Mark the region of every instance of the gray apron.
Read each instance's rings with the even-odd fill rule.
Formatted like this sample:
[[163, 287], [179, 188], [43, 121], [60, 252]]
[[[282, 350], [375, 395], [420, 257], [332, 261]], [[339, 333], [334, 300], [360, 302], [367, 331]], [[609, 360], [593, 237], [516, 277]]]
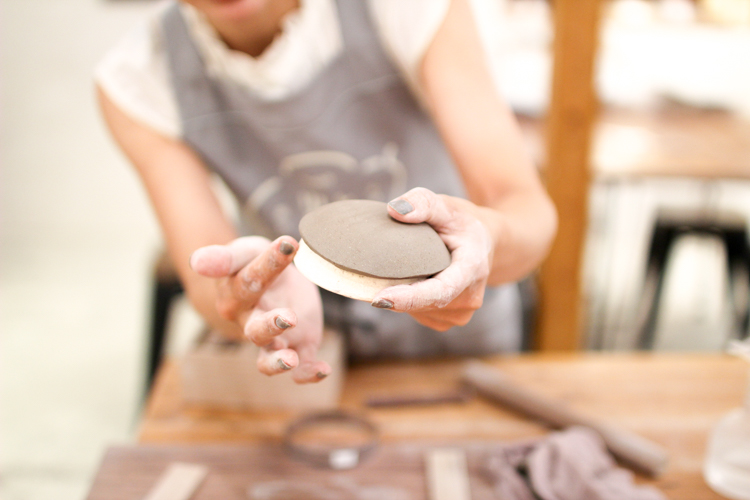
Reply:
[[[298, 222], [304, 214], [326, 203], [343, 199], [372, 199], [386, 202], [418, 185], [439, 193], [465, 198], [463, 183], [430, 118], [420, 107], [384, 51], [369, 18], [365, 1], [337, 0], [344, 49], [307, 87], [286, 99], [270, 102], [258, 98], [240, 85], [208, 76], [199, 52], [191, 38], [177, 3], [165, 11], [162, 23], [167, 57], [185, 142], [223, 179], [242, 205], [247, 234], [260, 234], [273, 238], [286, 233], [298, 238]], [[444, 354], [471, 355], [519, 349], [521, 340], [521, 302], [516, 284], [486, 290], [484, 306], [476, 313], [468, 325], [440, 333], [419, 325], [408, 315], [377, 309], [364, 302], [350, 300], [322, 291], [326, 322], [348, 333], [349, 351], [354, 358], [434, 356]]]

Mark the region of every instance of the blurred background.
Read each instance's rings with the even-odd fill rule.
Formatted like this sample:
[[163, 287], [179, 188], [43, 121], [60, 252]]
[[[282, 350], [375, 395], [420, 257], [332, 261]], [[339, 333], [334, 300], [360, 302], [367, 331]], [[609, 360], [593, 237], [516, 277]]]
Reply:
[[[2, 209], [0, 213], [0, 496], [4, 499], [83, 499], [105, 445], [132, 441], [141, 409], [154, 263], [161, 247], [159, 231], [137, 179], [104, 130], [93, 97], [92, 71], [98, 60], [129, 29], [158, 6], [158, 2], [143, 0], [5, 0], [0, 8], [0, 184]], [[591, 158], [592, 178], [583, 270], [584, 318], [581, 346], [593, 349], [721, 350], [729, 338], [746, 336], [749, 275], [746, 223], [750, 214], [750, 40], [750, 0], [611, 0], [604, 2], [595, 83], [601, 104], [594, 129]], [[529, 147], [541, 167], [545, 164], [544, 119], [550, 100], [553, 28], [549, 2], [540, 0], [495, 0], [500, 22], [482, 23], [498, 85], [519, 115]], [[200, 328], [200, 321], [185, 303], [179, 303], [170, 316], [169, 352], [181, 352]]]

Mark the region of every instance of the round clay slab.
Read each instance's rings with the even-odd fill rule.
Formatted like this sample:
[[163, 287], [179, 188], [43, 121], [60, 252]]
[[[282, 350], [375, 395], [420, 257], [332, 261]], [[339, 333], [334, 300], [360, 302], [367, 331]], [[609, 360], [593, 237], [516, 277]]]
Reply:
[[363, 301], [372, 302], [379, 292], [391, 286], [406, 285], [422, 280], [423, 278], [390, 279], [372, 277], [346, 270], [331, 263], [312, 251], [306, 244], [303, 238], [299, 240], [299, 248], [295, 256], [294, 261], [297, 270], [311, 281], [320, 287], [343, 296]]
[[299, 227], [301, 236], [309, 247], [320, 256], [337, 266], [356, 273], [379, 278], [400, 279], [430, 276], [444, 270], [450, 263], [450, 253], [441, 239], [432, 227], [425, 223], [409, 224], [399, 222], [389, 217], [385, 203], [367, 200], [344, 200], [325, 205], [303, 216]]

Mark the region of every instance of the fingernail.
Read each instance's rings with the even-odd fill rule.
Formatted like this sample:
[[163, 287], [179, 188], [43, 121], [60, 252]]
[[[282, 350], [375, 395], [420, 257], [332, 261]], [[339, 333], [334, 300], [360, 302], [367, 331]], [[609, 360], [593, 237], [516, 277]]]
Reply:
[[285, 241], [282, 241], [279, 247], [279, 251], [284, 255], [290, 255], [292, 254], [294, 250], [294, 246], [289, 243]]
[[329, 375], [322, 372], [318, 372], [316, 375], [318, 379], [323, 379], [327, 377]]
[[283, 330], [288, 328], [292, 326], [291, 324], [286, 321], [286, 320], [279, 316], [278, 315], [275, 319], [275, 323], [277, 327]]
[[370, 304], [374, 307], [384, 309], [389, 309], [393, 308], [394, 304], [393, 302], [386, 299], [379, 299], [373, 302]]
[[286, 363], [283, 359], [279, 358], [277, 363], [279, 367], [281, 369], [286, 371], [291, 369], [292, 367]]
[[398, 213], [402, 215], [406, 215], [414, 210], [414, 207], [406, 199], [400, 198], [390, 202], [388, 205], [392, 208]]

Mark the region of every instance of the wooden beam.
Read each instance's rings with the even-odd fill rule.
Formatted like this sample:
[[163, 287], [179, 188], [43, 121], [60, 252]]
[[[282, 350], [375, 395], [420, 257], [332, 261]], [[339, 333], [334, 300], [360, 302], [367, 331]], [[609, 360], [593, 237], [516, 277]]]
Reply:
[[580, 347], [583, 310], [581, 298], [581, 265], [583, 244], [586, 232], [587, 200], [590, 178], [589, 156], [592, 131], [597, 111], [597, 102], [594, 83], [594, 66], [598, 37], [601, 0], [555, 0], [553, 4], [554, 20], [553, 71], [552, 94], [546, 129], [547, 160], [545, 178], [548, 190], [557, 207], [559, 216], [559, 229], [549, 257], [542, 267], [540, 281], [540, 313], [534, 346], [542, 350], [572, 350]]

